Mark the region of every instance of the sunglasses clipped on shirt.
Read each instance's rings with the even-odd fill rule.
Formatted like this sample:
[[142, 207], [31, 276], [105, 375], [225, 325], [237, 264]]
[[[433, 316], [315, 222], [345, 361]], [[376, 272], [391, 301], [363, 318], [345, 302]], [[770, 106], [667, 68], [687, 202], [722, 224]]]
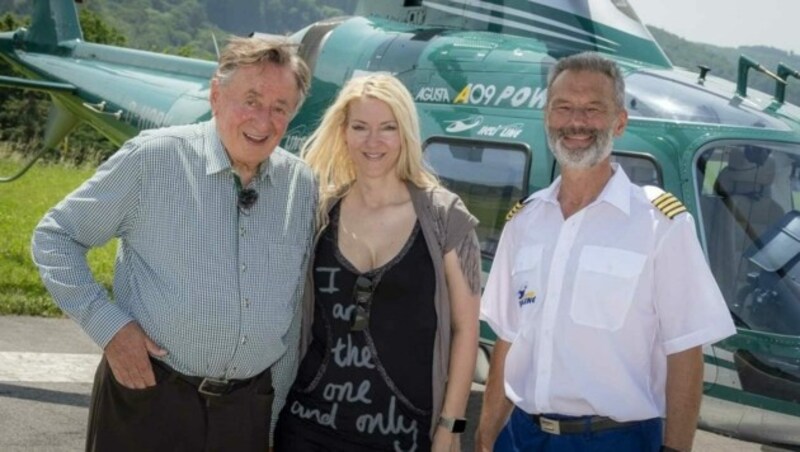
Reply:
[[237, 205], [239, 209], [243, 211], [247, 211], [253, 207], [258, 199], [259, 196], [257, 191], [252, 188], [238, 190], [237, 198]]
[[368, 327], [370, 315], [369, 307], [374, 293], [375, 286], [373, 280], [363, 275], [359, 275], [356, 280], [354, 288], [353, 296], [356, 303], [355, 315], [351, 319], [351, 331], [361, 331]]

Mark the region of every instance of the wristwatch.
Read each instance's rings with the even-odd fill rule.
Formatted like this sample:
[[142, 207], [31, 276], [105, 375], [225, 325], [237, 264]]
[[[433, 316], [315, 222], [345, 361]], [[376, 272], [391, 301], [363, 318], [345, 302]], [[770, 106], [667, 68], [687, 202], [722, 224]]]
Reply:
[[453, 433], [461, 433], [465, 431], [466, 427], [466, 419], [462, 418], [458, 418], [442, 416], [441, 415], [438, 425], [443, 427], [449, 431]]

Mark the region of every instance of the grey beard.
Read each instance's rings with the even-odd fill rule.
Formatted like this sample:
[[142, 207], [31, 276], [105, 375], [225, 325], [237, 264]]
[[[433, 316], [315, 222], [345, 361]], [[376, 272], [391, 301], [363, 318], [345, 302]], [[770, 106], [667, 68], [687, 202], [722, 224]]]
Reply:
[[595, 136], [595, 140], [593, 144], [587, 148], [583, 149], [571, 150], [563, 146], [560, 139], [562, 135], [562, 129], [557, 130], [551, 129], [547, 129], [547, 138], [549, 146], [559, 164], [562, 168], [566, 168], [583, 170], [591, 168], [606, 158], [611, 154], [613, 147], [613, 128], [609, 128], [605, 130], [591, 130]]

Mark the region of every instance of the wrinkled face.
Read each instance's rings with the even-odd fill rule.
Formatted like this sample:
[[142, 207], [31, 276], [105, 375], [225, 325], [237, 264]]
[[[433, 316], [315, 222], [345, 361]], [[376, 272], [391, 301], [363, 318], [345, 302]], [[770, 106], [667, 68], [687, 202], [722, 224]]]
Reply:
[[548, 143], [557, 160], [562, 167], [576, 169], [588, 169], [607, 158], [613, 149], [613, 137], [621, 135], [627, 122], [627, 112], [616, 106], [613, 82], [609, 77], [601, 73], [586, 71], [573, 71], [567, 70], [558, 75], [549, 88], [549, 100], [545, 117]]
[[389, 106], [384, 102], [374, 98], [365, 97], [350, 102], [345, 127], [345, 138], [348, 149], [348, 153], [354, 165], [358, 178], [373, 177], [381, 177], [395, 174], [395, 167], [400, 156], [401, 148], [401, 137], [398, 123]]
[[278, 66], [271, 63], [241, 66], [224, 83], [217, 80], [212, 81], [210, 101], [219, 134], [234, 167], [242, 166], [254, 167], [267, 159], [283, 137], [298, 101], [299, 92], [291, 68]]

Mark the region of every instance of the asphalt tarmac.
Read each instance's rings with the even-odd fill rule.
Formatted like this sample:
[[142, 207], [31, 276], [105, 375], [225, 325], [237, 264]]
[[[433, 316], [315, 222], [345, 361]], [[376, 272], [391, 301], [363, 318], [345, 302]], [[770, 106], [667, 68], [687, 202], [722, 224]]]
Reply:
[[[101, 351], [71, 320], [28, 317], [0, 316], [0, 452], [53, 451], [83, 451], [93, 375], [100, 358]], [[757, 451], [779, 451], [774, 448], [737, 440], [698, 430], [693, 450], [702, 452]], [[472, 451], [472, 439], [480, 408], [482, 387], [474, 384], [467, 415], [469, 427], [462, 440], [463, 451]]]

